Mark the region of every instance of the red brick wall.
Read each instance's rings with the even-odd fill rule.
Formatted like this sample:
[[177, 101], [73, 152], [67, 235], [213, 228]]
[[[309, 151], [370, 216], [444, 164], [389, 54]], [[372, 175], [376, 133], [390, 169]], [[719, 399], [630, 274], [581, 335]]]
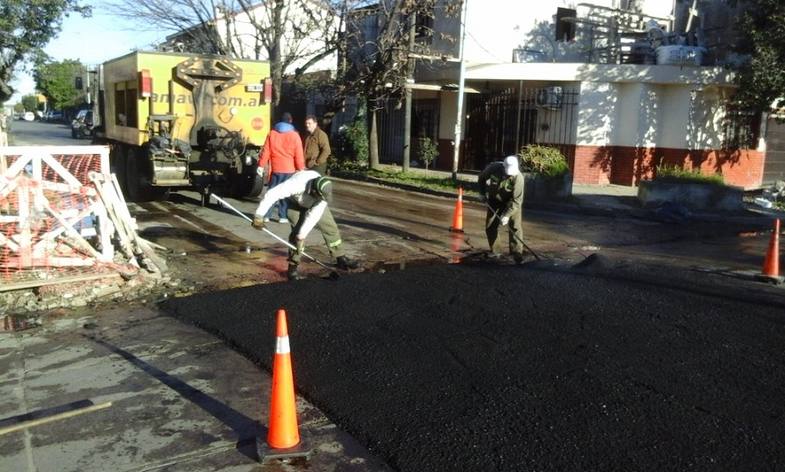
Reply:
[[722, 150], [695, 150], [664, 148], [640, 148], [625, 146], [580, 146], [575, 146], [574, 159], [569, 163], [574, 175], [574, 182], [581, 184], [606, 184], [635, 185], [641, 180], [647, 180], [654, 177], [657, 165], [662, 164], [678, 165], [688, 169], [699, 168], [706, 174], [720, 172], [723, 176], [727, 184], [743, 187], [747, 189], [759, 187], [762, 181], [764, 157], [764, 153], [753, 150], [726, 151]]
[[573, 182], [580, 184], [606, 184], [610, 182], [612, 164], [612, 147], [587, 146], [575, 145], [574, 158], [570, 161], [570, 166], [573, 173]]

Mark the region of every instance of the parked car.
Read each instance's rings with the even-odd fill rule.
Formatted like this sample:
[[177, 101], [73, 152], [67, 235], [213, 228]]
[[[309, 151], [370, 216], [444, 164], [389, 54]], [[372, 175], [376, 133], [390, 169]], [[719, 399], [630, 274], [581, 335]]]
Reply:
[[93, 124], [93, 114], [92, 110], [80, 110], [71, 124], [71, 135], [73, 139], [78, 139], [92, 136]]
[[62, 122], [63, 118], [63, 113], [60, 111], [51, 111], [48, 117], [48, 121], [53, 122]]
[[31, 121], [31, 122], [35, 120], [35, 114], [32, 112], [25, 112], [23, 115], [23, 119], [26, 121]]

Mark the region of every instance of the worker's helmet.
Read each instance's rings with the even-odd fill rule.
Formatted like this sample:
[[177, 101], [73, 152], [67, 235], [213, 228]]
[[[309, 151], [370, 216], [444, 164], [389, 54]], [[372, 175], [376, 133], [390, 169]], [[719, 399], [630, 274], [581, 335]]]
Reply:
[[310, 189], [310, 194], [315, 198], [324, 200], [330, 203], [332, 199], [332, 184], [331, 180], [326, 177], [319, 177], [310, 181], [311, 188]]

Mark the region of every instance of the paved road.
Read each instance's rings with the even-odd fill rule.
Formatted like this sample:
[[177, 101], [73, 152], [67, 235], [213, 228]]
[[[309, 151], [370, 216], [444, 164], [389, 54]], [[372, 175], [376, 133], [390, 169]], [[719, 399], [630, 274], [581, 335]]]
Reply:
[[167, 301], [162, 306], [178, 317], [216, 333], [252, 359], [269, 366], [273, 340], [259, 334], [274, 331], [272, 313], [279, 307], [287, 308], [295, 374], [299, 390], [337, 423], [400, 471], [543, 471], [782, 470], [785, 465], [784, 423], [785, 307], [782, 289], [768, 291], [752, 285], [741, 287], [724, 279], [670, 269], [638, 271], [601, 258], [582, 270], [563, 270], [546, 263], [525, 267], [483, 263], [433, 266], [382, 274], [354, 274], [335, 281], [313, 280], [281, 285], [264, 285]]
[[80, 140], [72, 139], [70, 135], [70, 126], [62, 123], [30, 122], [20, 120], [16, 120], [11, 123], [10, 145], [82, 145], [89, 144], [89, 140]]

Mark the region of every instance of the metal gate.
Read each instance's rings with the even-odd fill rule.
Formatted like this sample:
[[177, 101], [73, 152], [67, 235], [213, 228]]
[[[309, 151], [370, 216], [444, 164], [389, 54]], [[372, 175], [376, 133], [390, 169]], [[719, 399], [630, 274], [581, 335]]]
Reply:
[[766, 154], [764, 164], [762, 184], [770, 184], [780, 180], [785, 180], [785, 123], [777, 121], [775, 118], [769, 118], [767, 123], [766, 134]]
[[524, 87], [522, 83], [517, 87], [512, 87], [494, 92], [468, 96], [467, 105], [466, 135], [464, 143], [464, 157], [460, 167], [465, 170], [479, 170], [489, 163], [511, 154], [517, 154], [523, 146], [534, 144], [548, 145], [560, 148], [570, 162], [572, 157], [570, 153], [574, 151], [576, 109], [579, 91], [561, 86], [535, 87]]

